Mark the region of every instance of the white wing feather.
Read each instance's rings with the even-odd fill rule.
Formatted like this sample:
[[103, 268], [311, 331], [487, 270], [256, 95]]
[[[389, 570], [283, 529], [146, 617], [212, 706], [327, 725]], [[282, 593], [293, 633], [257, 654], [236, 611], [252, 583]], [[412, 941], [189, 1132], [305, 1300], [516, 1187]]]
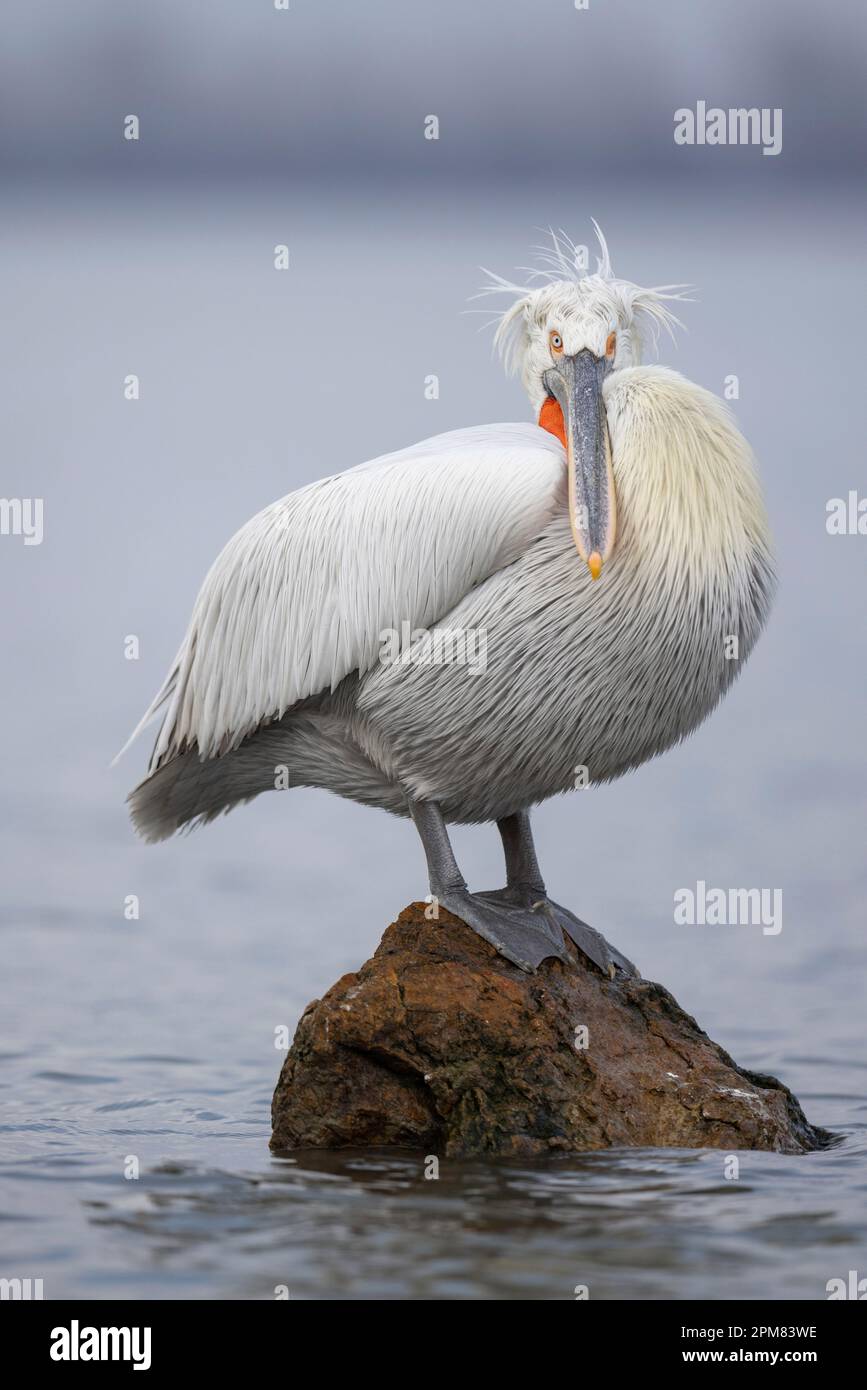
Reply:
[[236, 746], [264, 722], [276, 719], [299, 700], [336, 687], [350, 672], [366, 672], [378, 658], [384, 629], [427, 628], [444, 618], [470, 589], [520, 556], [564, 502], [565, 454], [558, 440], [532, 424], [482, 426], [439, 436], [300, 489], [255, 515], [225, 546], [202, 585], [183, 644], [162, 687], [125, 748], [166, 703], [167, 707], [151, 760], [150, 772], [183, 748], [196, 744], [201, 758], [213, 757]]

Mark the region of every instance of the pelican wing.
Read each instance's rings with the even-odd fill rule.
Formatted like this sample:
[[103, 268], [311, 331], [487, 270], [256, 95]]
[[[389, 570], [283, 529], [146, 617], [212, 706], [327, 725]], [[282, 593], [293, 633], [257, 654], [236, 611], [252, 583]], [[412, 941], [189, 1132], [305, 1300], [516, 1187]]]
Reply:
[[481, 427], [441, 435], [300, 489], [263, 510], [236, 533], [218, 557], [201, 587], [183, 644], [162, 687], [129, 742], [162, 708], [166, 710], [150, 763], [150, 773], [185, 747], [196, 746], [202, 759], [233, 749], [264, 723], [281, 717], [297, 701], [336, 688], [349, 673], [366, 671], [378, 660], [384, 631], [435, 626], [474, 587], [518, 557], [565, 502], [565, 453], [556, 438], [535, 426], [514, 424]]

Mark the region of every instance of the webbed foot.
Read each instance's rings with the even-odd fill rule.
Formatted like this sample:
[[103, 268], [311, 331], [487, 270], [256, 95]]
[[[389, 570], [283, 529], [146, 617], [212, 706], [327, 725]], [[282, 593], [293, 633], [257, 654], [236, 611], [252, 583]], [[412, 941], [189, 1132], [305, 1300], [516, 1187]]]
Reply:
[[492, 945], [502, 956], [529, 973], [534, 972], [545, 958], [554, 957], [568, 964], [572, 962], [565, 948], [561, 926], [548, 914], [535, 911], [532, 907], [503, 901], [493, 901], [490, 895], [474, 894], [465, 888], [451, 888], [437, 895], [439, 903]]
[[640, 978], [640, 973], [632, 962], [606, 940], [604, 936], [572, 913], [548, 898], [546, 893], [529, 886], [506, 888], [474, 895], [479, 899], [500, 908], [521, 908], [548, 922], [554, 930], [558, 928], [569, 937], [583, 954], [612, 980], [619, 972], [629, 977]]

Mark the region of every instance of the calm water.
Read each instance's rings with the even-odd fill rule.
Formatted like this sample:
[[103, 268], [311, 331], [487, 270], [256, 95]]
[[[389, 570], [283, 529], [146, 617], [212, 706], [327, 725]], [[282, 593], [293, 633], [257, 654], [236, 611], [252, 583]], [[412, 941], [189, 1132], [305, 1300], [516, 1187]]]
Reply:
[[[580, 200], [525, 188], [487, 195], [468, 188], [460, 218], [433, 195], [393, 206], [365, 192], [219, 196], [11, 200], [0, 236], [4, 305], [4, 494], [45, 498], [44, 544], [0, 540], [3, 800], [0, 1031], [0, 1277], [43, 1277], [47, 1297], [270, 1298], [281, 1283], [297, 1298], [569, 1299], [578, 1283], [598, 1298], [823, 1298], [827, 1279], [867, 1268], [864, 1003], [864, 538], [826, 536], [825, 500], [863, 485], [864, 206], [836, 201], [833, 220], [810, 202], [754, 202], [748, 219], [723, 199], [634, 199], [590, 183]], [[717, 391], [727, 373], [741, 378], [738, 415], [759, 456], [780, 557], [783, 586], [772, 624], [742, 681], [696, 739], [618, 786], [545, 806], [537, 817], [539, 849], [553, 895], [596, 923], [745, 1065], [777, 1073], [797, 1092], [811, 1120], [844, 1134], [836, 1150], [801, 1158], [742, 1154], [739, 1181], [726, 1181], [720, 1152], [619, 1152], [531, 1165], [447, 1163], [427, 1182], [417, 1156], [269, 1157], [269, 1100], [281, 1063], [273, 1032], [369, 955], [397, 910], [426, 891], [412, 828], [316, 793], [266, 799], [195, 836], [151, 850], [134, 842], [121, 801], [143, 766], [145, 744], [111, 772], [106, 766], [157, 685], [178, 643], [197, 585], [220, 545], [255, 509], [306, 480], [440, 430], [527, 413], [462, 308], [484, 262], [508, 274], [542, 222], [563, 223], [577, 239], [592, 212], [607, 229], [617, 270], [641, 280], [697, 282], [701, 301], [685, 311], [691, 333], [663, 358]], [[697, 883], [783, 889], [783, 930], [675, 927], [672, 893]], [[351, 348], [339, 410], [312, 345], [342, 312]], [[487, 887], [501, 876], [494, 836], [479, 829], [456, 837], [468, 878]], [[271, 247], [290, 240], [294, 271], [281, 279], [270, 267]], [[126, 373], [141, 375], [141, 400], [122, 400]], [[423, 377], [441, 375], [440, 400], [424, 401]], [[139, 636], [140, 660], [123, 659], [127, 635]], [[139, 898], [138, 919], [123, 916], [129, 894]]]

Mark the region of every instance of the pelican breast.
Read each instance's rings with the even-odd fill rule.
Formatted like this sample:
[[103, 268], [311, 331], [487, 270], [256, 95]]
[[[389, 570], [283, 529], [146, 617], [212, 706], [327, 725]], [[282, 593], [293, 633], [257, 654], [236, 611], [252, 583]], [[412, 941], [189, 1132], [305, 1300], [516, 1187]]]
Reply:
[[748, 657], [767, 615], [774, 585], [769, 533], [751, 454], [722, 401], [668, 369], [636, 366], [611, 375], [605, 393], [618, 505], [619, 531], [616, 548], [601, 580], [595, 584], [576, 553], [565, 509], [561, 507], [517, 558], [474, 588], [440, 621], [454, 631], [484, 634], [484, 667], [425, 659], [425, 636], [419, 639], [418, 659], [374, 667], [363, 678], [355, 698], [354, 736], [375, 760], [388, 750], [388, 773], [416, 796], [437, 799], [451, 820], [486, 821], [574, 786], [578, 768], [586, 768], [591, 781], [607, 781], [659, 753], [691, 732], [712, 710]]

